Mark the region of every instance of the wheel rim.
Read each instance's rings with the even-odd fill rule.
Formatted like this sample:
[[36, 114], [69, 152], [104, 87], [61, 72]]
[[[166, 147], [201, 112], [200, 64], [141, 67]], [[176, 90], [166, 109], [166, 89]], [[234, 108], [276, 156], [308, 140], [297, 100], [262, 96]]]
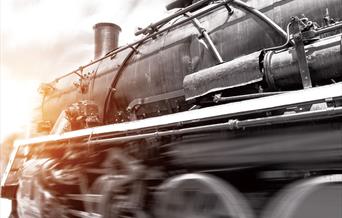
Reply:
[[223, 181], [210, 175], [200, 174], [187, 174], [172, 178], [164, 183], [160, 188], [160, 190], [156, 195], [156, 204], [155, 213], [156, 217], [171, 218], [187, 217], [188, 218], [252, 218], [253, 216], [248, 204], [241, 194], [231, 186]]
[[[323, 176], [302, 180], [289, 185], [277, 194], [266, 207], [261, 217], [264, 218], [271, 218], [275, 217], [280, 218], [294, 218], [301, 217], [305, 218], [308, 217], [312, 218], [317, 217], [323, 217], [319, 214], [323, 213], [325, 218], [336, 217], [341, 217], [342, 211], [340, 206], [342, 202], [342, 174], [337, 174], [335, 175]], [[328, 194], [327, 189], [332, 195], [327, 199], [323, 193]], [[311, 198], [317, 198], [318, 204], [314, 202]], [[334, 192], [330, 191], [332, 187], [335, 191]], [[326, 188], [330, 186], [330, 190]], [[331, 200], [332, 198], [336, 198], [335, 200]], [[328, 205], [328, 208], [324, 207]]]

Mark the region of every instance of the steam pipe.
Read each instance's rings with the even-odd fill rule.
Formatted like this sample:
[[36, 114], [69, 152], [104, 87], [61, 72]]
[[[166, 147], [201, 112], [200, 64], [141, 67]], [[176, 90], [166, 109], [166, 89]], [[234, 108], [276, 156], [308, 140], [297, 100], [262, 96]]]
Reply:
[[339, 22], [339, 23], [320, 29], [316, 31], [315, 30], [315, 34], [316, 36], [322, 34], [333, 31], [340, 29], [342, 29], [342, 22]]
[[[234, 96], [224, 97], [214, 97], [214, 102], [217, 103], [229, 103], [229, 102], [245, 100], [250, 99], [263, 97], [275, 95], [282, 94], [286, 92], [263, 92], [261, 93], [255, 93], [243, 95]], [[212, 102], [209, 103], [212, 104]]]
[[292, 114], [288, 114], [276, 116], [261, 118], [250, 119], [241, 121], [237, 120], [235, 128], [237, 129], [254, 127], [267, 125], [286, 124], [286, 123], [301, 122], [326, 119], [339, 116], [342, 116], [342, 107], [338, 107], [334, 108], [329, 108], [325, 110], [321, 110], [304, 112], [300, 113]]

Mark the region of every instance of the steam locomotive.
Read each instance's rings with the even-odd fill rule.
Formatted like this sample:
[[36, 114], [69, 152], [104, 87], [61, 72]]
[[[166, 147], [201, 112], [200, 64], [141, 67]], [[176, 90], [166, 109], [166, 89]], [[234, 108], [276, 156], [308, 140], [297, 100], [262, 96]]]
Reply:
[[247, 218], [342, 217], [342, 82], [342, 0], [199, 0], [177, 0], [167, 6], [174, 14], [135, 32], [143, 38], [126, 46], [118, 47], [119, 26], [111, 23], [95, 24], [95, 56], [93, 61], [47, 83], [41, 85], [42, 103], [35, 121], [38, 130], [28, 139], [15, 141], [1, 184], [3, 196], [14, 200], [13, 216], [26, 217], [182, 218], [215, 218], [222, 217]]

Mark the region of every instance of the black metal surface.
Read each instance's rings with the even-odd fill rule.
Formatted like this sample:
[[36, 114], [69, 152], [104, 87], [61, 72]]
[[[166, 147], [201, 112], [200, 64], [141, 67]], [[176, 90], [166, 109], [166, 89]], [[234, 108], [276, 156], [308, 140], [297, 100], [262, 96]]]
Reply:
[[[197, 31], [189, 21], [184, 19], [177, 27], [165, 26], [164, 33], [154, 33], [139, 41], [144, 42], [139, 49], [140, 53], [130, 60], [117, 85], [115, 95], [112, 99], [113, 104], [111, 114], [121, 111], [125, 111], [129, 103], [135, 99], [158, 95], [183, 89], [183, 79], [187, 75], [215, 65], [216, 61], [197, 38]], [[252, 16], [243, 12], [234, 6], [234, 14], [230, 15], [224, 7], [219, 5], [224, 3], [210, 5], [203, 8], [198, 12], [194, 12], [203, 26], [208, 32], [215, 46], [225, 62], [250, 53], [266, 48], [281, 44], [285, 40], [270, 28]], [[96, 72], [90, 84], [90, 92], [86, 94], [79, 94], [77, 89], [73, 87], [74, 80], [78, 80], [78, 76], [71, 76], [62, 80], [54, 85], [56, 92], [47, 98], [44, 105], [44, 111], [46, 111], [46, 119], [53, 123], [57, 118], [60, 112], [67, 106], [76, 101], [87, 99], [95, 100], [99, 107], [102, 119], [105, 97], [109, 91], [110, 83], [116, 75], [119, 66], [128, 52], [128, 48], [137, 43], [137, 41], [127, 46], [119, 48], [109, 55], [101, 58], [83, 67], [83, 72]], [[337, 0], [322, 1], [296, 0], [288, 1], [283, 0], [272, 3], [258, 0], [249, 0], [249, 4], [260, 10], [275, 21], [280, 27], [285, 28], [291, 16], [299, 15], [305, 11], [305, 15], [319, 23], [321, 11], [325, 11], [325, 7], [329, 8], [332, 17], [341, 17], [342, 3]], [[114, 59], [108, 58], [116, 54]], [[185, 106], [185, 101], [179, 103]]]
[[171, 151], [168, 155], [172, 156], [172, 160], [173, 165], [183, 169], [185, 167], [195, 169], [208, 169], [224, 167], [237, 167], [252, 166], [272, 164], [287, 164], [297, 166], [300, 164], [327, 164], [331, 162], [341, 161], [341, 152], [340, 150], [342, 142], [341, 134], [342, 128], [340, 120], [336, 119], [335, 122], [331, 120], [328, 122], [303, 122], [303, 124], [270, 126], [269, 128], [255, 128], [251, 130], [228, 132], [221, 132], [204, 134], [200, 135], [183, 137], [181, 141], [176, 141], [167, 145]]
[[192, 3], [192, 0], [176, 0], [172, 2], [165, 6], [167, 7], [164, 7], [168, 10], [170, 10], [178, 8], [184, 8], [188, 6]]
[[[173, 29], [152, 41], [147, 41], [140, 49], [142, 54], [137, 56], [134, 62], [126, 70], [125, 75], [119, 83], [115, 99], [116, 105], [114, 110], [124, 110], [133, 99], [162, 94], [166, 92], [171, 92], [183, 88], [183, 84], [179, 83], [186, 75], [215, 65], [216, 61], [209, 50], [206, 50], [194, 35], [198, 35], [196, 29], [192, 27], [190, 23], [185, 23]], [[285, 40], [281, 37], [268, 26], [266, 26], [259, 20], [235, 8], [235, 13], [230, 16], [225, 8], [220, 8], [198, 18], [202, 25], [208, 32], [214, 44], [224, 61], [229, 61], [245, 54], [253, 53], [258, 48], [262, 49], [279, 44]], [[301, 9], [320, 6], [307, 1], [294, 1], [288, 2], [282, 1], [271, 7], [264, 7], [268, 4], [257, 1], [251, 1], [250, 4], [255, 5], [261, 5], [256, 8], [266, 11], [266, 15], [275, 16], [278, 10], [282, 9], [281, 15], [290, 15], [298, 14]], [[279, 26], [285, 27], [289, 20], [283, 19], [278, 21]], [[318, 13], [317, 9], [305, 14], [309, 17], [311, 13]], [[149, 84], [150, 90], [144, 90], [145, 84]], [[163, 43], [163, 49], [159, 50], [158, 43]], [[342, 7], [340, 4], [334, 4], [338, 7]], [[233, 79], [233, 81], [238, 81], [238, 79]], [[241, 75], [235, 75], [236, 78]]]

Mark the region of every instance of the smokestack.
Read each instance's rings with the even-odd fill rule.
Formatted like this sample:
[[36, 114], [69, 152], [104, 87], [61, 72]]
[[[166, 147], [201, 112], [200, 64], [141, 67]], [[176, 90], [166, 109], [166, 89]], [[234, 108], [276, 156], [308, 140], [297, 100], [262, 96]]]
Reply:
[[111, 23], [99, 23], [93, 26], [95, 37], [95, 54], [94, 58], [95, 60], [105, 55], [109, 52], [117, 48], [118, 46], [119, 33], [121, 29], [118, 25]]

